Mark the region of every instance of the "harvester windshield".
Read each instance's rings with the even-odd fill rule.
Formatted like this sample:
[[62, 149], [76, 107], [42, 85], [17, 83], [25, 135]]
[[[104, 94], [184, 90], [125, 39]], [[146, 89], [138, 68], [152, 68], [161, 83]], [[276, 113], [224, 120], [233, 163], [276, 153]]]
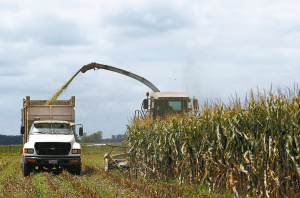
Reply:
[[161, 116], [167, 113], [181, 113], [185, 111], [187, 111], [187, 100], [157, 100], [154, 105], [155, 116], [156, 115]]

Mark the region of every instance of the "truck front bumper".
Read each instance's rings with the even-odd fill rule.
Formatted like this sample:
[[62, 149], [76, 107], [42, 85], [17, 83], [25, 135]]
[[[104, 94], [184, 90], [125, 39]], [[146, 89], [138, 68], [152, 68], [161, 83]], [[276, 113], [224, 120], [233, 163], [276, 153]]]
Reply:
[[81, 158], [79, 157], [25, 157], [25, 163], [35, 165], [66, 165], [66, 166], [70, 165], [81, 164]]

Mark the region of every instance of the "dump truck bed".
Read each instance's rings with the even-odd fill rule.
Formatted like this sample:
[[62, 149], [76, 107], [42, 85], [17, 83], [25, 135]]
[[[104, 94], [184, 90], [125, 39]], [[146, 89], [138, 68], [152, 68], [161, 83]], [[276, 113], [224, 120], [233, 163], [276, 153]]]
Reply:
[[47, 100], [30, 100], [30, 96], [26, 96], [26, 99], [23, 99], [23, 107], [21, 110], [22, 119], [21, 117], [22, 125], [26, 126], [25, 127], [25, 132], [23, 136], [23, 146], [28, 140], [28, 134], [32, 124], [35, 120], [58, 120], [71, 122], [75, 122], [75, 113], [74, 109], [75, 105], [75, 96], [72, 96], [70, 100], [59, 100], [55, 101], [54, 105], [45, 105], [45, 104]]

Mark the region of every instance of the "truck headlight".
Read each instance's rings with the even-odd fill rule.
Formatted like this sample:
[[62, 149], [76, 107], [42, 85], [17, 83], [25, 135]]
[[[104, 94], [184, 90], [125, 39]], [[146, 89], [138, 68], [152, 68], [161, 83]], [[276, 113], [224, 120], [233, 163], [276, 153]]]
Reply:
[[24, 153], [33, 154], [34, 153], [34, 149], [24, 149]]
[[72, 149], [72, 154], [81, 154], [81, 149]]

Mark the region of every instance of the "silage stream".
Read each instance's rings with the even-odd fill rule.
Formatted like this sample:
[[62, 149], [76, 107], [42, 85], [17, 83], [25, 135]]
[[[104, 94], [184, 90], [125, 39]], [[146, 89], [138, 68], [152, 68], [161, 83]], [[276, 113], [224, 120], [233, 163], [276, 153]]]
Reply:
[[78, 72], [71, 77], [69, 81], [68, 81], [54, 94], [51, 99], [46, 102], [45, 105], [52, 105], [54, 104], [56, 100], [60, 95], [69, 85], [78, 74], [79, 74], [80, 70]]

